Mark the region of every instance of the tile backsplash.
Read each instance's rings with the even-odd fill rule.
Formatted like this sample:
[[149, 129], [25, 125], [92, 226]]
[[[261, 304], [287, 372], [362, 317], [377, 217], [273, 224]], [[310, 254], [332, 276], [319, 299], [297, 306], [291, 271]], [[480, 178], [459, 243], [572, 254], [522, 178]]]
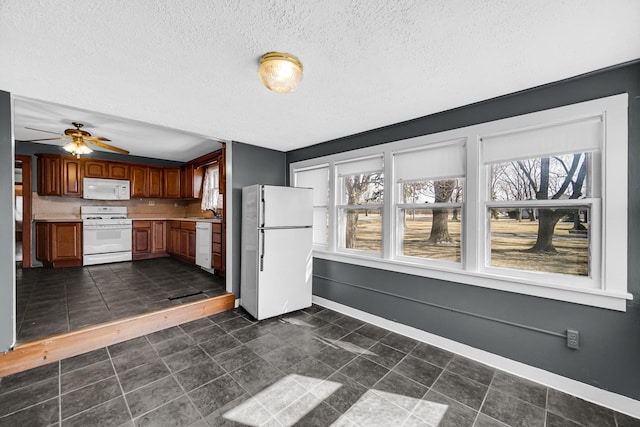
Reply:
[[194, 214], [187, 214], [187, 205], [195, 203], [181, 200], [153, 199], [137, 199], [114, 201], [87, 200], [79, 198], [50, 196], [40, 196], [35, 192], [33, 192], [32, 207], [33, 215], [33, 219], [78, 218], [80, 218], [80, 207], [84, 205], [105, 206], [124, 206], [128, 207], [129, 216], [134, 217], [182, 217], [188, 215], [198, 215], [198, 213]]

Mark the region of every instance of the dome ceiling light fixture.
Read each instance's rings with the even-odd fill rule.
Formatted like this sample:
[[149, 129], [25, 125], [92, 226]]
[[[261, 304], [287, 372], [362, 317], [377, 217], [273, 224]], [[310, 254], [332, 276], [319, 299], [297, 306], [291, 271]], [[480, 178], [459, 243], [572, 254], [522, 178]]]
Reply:
[[260, 57], [260, 64], [258, 72], [259, 77], [263, 84], [270, 90], [279, 93], [288, 93], [294, 91], [296, 87], [302, 78], [303, 72], [303, 66], [299, 59], [294, 55], [288, 53], [274, 52], [268, 52]]

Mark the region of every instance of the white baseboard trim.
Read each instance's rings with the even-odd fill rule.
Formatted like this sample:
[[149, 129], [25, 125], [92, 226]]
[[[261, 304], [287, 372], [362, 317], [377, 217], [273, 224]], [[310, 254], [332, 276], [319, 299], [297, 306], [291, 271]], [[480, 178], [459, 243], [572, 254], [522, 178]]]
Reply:
[[233, 308], [238, 308], [241, 304], [241, 298], [236, 298], [235, 301], [235, 307]]
[[640, 401], [611, 392], [522, 363], [482, 350], [409, 326], [396, 322], [314, 295], [312, 299], [313, 303], [356, 318], [391, 331], [441, 348], [515, 375], [558, 390], [596, 404], [600, 405], [636, 418], [640, 418]]

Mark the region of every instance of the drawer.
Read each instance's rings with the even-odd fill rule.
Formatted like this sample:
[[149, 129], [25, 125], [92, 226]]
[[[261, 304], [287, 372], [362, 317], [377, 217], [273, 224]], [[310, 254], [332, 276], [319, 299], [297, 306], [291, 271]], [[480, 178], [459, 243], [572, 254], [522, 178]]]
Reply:
[[132, 227], [135, 228], [147, 228], [151, 227], [152, 222], [151, 221], [141, 220], [135, 220], [133, 221], [132, 222]]
[[221, 233], [222, 231], [222, 224], [218, 223], [212, 223], [212, 232], [215, 233]]
[[222, 247], [221, 243], [212, 243], [212, 253], [222, 254]]
[[180, 229], [181, 223], [180, 221], [168, 221], [168, 223], [170, 228], [175, 228]]
[[223, 242], [222, 241], [222, 235], [219, 233], [213, 233], [212, 236], [212, 243], [214, 244]]
[[183, 221], [185, 222], [181, 222], [181, 227], [179, 227], [183, 230], [187, 230], [194, 231], [196, 230], [196, 222], [195, 222]]

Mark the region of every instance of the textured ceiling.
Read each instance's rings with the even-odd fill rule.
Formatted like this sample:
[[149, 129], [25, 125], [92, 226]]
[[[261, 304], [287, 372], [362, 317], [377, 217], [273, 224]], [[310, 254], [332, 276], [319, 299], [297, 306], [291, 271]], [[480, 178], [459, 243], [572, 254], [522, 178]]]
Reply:
[[[314, 144], [566, 78], [640, 57], [640, 32], [636, 23], [640, 13], [640, 0], [526, 0], [432, 0], [400, 1], [378, 0], [258, 0], [236, 1], [194, 0], [67, 0], [63, 1], [1, 0], [0, 5], [0, 88], [16, 95], [100, 113], [91, 118], [98, 134], [114, 140], [109, 121], [100, 122], [100, 114], [134, 120], [222, 140], [234, 140], [285, 151]], [[290, 52], [301, 58], [306, 73], [296, 93], [278, 95], [263, 88], [256, 75], [259, 56], [270, 50]], [[163, 146], [169, 142], [138, 141], [139, 145]], [[59, 115], [57, 121], [67, 123], [76, 118]]]

